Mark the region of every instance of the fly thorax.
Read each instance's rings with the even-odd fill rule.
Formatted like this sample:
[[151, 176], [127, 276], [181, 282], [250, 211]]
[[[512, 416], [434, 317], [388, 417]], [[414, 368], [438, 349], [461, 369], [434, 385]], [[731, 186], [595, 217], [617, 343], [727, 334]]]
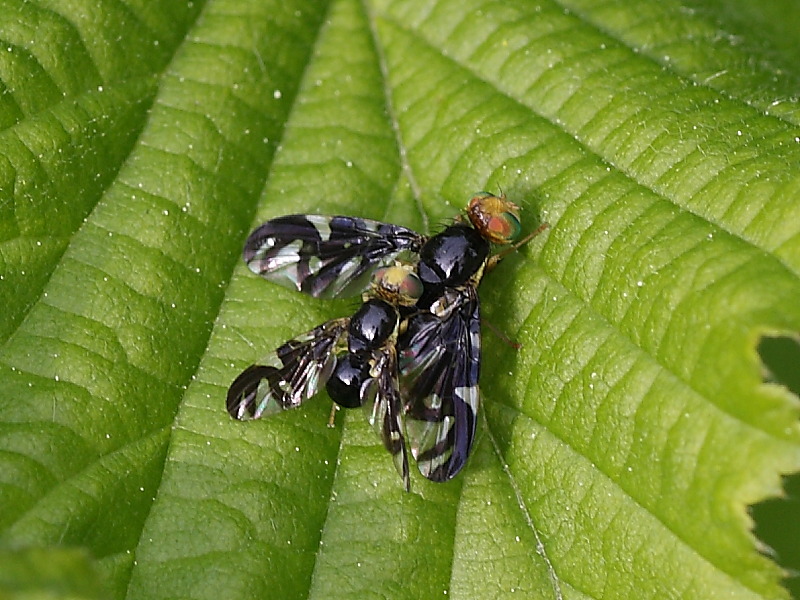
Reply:
[[489, 243], [472, 227], [462, 224], [456, 224], [450, 226], [441, 233], [434, 236], [424, 244], [420, 252], [420, 260], [418, 270], [419, 276], [426, 288], [426, 292], [433, 288], [446, 287], [455, 287], [465, 284], [481, 267], [487, 259], [490, 250]]

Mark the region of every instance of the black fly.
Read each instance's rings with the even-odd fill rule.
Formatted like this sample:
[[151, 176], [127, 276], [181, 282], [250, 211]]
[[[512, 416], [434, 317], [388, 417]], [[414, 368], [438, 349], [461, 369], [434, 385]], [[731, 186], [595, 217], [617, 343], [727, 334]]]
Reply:
[[[470, 454], [474, 440], [480, 399], [479, 386], [481, 359], [480, 306], [477, 288], [486, 270], [494, 267], [507, 252], [490, 255], [491, 244], [510, 245], [521, 231], [518, 207], [504, 198], [483, 192], [473, 196], [467, 208], [467, 223], [457, 222], [426, 241], [420, 249], [418, 272], [425, 289], [398, 343], [400, 353], [401, 391], [404, 401], [406, 432], [412, 453], [422, 474], [432, 481], [444, 482], [454, 477], [463, 467]], [[511, 246], [515, 248], [531, 239], [538, 231]]]
[[299, 406], [325, 387], [331, 399], [341, 406], [349, 408], [364, 406], [368, 420], [381, 438], [386, 449], [392, 454], [394, 462], [407, 490], [410, 486], [407, 453], [403, 434], [402, 405], [399, 393], [396, 343], [401, 321], [398, 307], [413, 305], [422, 293], [422, 286], [411, 267], [400, 265], [377, 270], [372, 276], [372, 284], [364, 296], [364, 303], [352, 317], [331, 320], [282, 345], [261, 364], [252, 365], [243, 371], [229, 387], [226, 406], [230, 415], [239, 420], [255, 419]]

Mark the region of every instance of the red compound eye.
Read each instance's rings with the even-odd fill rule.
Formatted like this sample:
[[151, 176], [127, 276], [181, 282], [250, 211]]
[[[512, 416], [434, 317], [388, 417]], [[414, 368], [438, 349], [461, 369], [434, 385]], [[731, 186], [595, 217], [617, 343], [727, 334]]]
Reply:
[[512, 241], [518, 237], [521, 231], [521, 225], [519, 219], [513, 213], [505, 212], [500, 215], [491, 217], [487, 224], [487, 231], [491, 232], [493, 239], [501, 239], [507, 242]]
[[400, 292], [405, 297], [416, 300], [422, 296], [423, 290], [423, 285], [417, 274], [411, 273], [404, 277], [402, 284], [400, 286]]

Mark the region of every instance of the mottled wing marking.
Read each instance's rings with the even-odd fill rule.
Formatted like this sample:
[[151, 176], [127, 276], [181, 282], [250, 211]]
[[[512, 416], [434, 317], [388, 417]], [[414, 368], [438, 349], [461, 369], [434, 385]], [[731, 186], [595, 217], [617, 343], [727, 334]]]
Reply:
[[370, 372], [371, 378], [367, 380], [362, 388], [362, 404], [369, 422], [381, 438], [386, 449], [392, 456], [395, 466], [403, 481], [406, 491], [410, 490], [409, 466], [403, 430], [403, 412], [397, 376], [397, 360], [394, 345], [390, 344], [380, 350], [375, 352]]
[[419, 234], [407, 228], [371, 220], [344, 216], [288, 215], [268, 221], [251, 233], [244, 247], [244, 260], [252, 271], [271, 281], [316, 297], [328, 298], [352, 296], [363, 292], [368, 286], [372, 272], [380, 267], [389, 265], [404, 252], [414, 256], [419, 250], [424, 240]]
[[229, 387], [226, 405], [230, 416], [241, 420], [254, 419], [298, 406], [316, 394], [326, 383], [335, 365], [337, 353], [346, 351], [346, 337], [349, 324], [349, 317], [330, 321], [280, 346], [264, 364], [251, 365], [240, 374]]
[[406, 433], [412, 453], [422, 474], [433, 481], [441, 482], [449, 480], [461, 470], [470, 454], [476, 431], [476, 418], [479, 406], [479, 376], [481, 347], [479, 301], [474, 285], [455, 289], [449, 289], [426, 310], [409, 317], [407, 332], [399, 340], [401, 394], [403, 398]]

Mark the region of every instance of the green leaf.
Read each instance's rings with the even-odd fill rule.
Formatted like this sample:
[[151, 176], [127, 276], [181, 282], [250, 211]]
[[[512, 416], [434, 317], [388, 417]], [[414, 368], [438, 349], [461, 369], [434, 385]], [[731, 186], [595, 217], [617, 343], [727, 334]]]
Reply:
[[[781, 477], [800, 470], [796, 353], [800, 319], [800, 116], [796, 4], [697, 1], [487, 3], [473, 0], [337, 2], [229, 0], [214, 2], [0, 2], [0, 451], [0, 597], [212, 598], [786, 598], [781, 569], [753, 533], [749, 506], [782, 494]], [[268, 284], [245, 269], [239, 254], [248, 231], [268, 217], [295, 212], [349, 214], [392, 221], [430, 234], [455, 215], [472, 192], [501, 190], [522, 207], [526, 231], [547, 220], [550, 228], [486, 276], [481, 292], [485, 319], [523, 345], [517, 352], [484, 327], [483, 402], [475, 456], [453, 483], [437, 485], [414, 473], [411, 493], [405, 493], [386, 452], [359, 412], [338, 415], [335, 428], [326, 427], [330, 406], [324, 396], [296, 411], [251, 423], [233, 422], [224, 409], [225, 389], [240, 370], [289, 338], [354, 309], [354, 301], [322, 302]]]
[[101, 582], [96, 573], [86, 552], [77, 549], [65, 548], [43, 548], [30, 547], [0, 551], [0, 559], [4, 568], [0, 578], [0, 590], [12, 592], [2, 597], [25, 598], [47, 600], [52, 598], [97, 599], [104, 597]]

